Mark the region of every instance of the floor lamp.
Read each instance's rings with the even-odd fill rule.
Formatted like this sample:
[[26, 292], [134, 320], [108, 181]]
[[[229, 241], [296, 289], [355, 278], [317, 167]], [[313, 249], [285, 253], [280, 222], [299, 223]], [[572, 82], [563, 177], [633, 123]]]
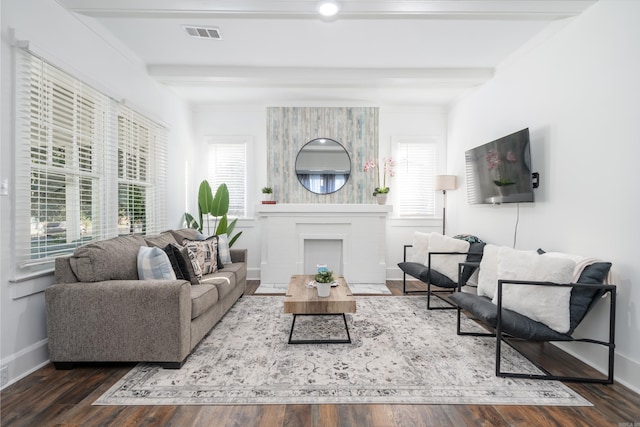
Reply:
[[435, 191], [442, 191], [443, 195], [443, 215], [442, 213], [443, 220], [443, 229], [442, 234], [445, 235], [446, 209], [446, 190], [455, 190], [456, 188], [457, 180], [455, 175], [437, 175], [435, 178]]

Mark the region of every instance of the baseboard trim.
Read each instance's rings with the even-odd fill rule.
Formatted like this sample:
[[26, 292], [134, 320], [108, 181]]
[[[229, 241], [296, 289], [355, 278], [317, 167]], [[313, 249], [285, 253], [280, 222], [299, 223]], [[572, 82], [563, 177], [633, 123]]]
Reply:
[[[614, 355], [614, 381], [621, 384], [635, 392], [640, 394], [640, 362], [636, 361], [616, 352]], [[584, 355], [577, 352], [573, 349], [571, 343], [554, 342], [553, 344], [567, 353], [606, 375], [607, 370], [605, 366]]]
[[45, 366], [49, 363], [48, 348], [48, 339], [43, 339], [5, 358], [0, 361], [0, 366], [8, 368], [8, 381], [0, 389], [4, 389], [41, 368]]

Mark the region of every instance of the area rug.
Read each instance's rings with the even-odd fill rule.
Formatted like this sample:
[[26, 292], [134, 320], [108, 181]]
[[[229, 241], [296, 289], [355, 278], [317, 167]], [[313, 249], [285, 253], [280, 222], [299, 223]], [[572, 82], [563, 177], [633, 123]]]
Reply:
[[[375, 294], [390, 295], [391, 291], [384, 285], [378, 284], [356, 284], [350, 283], [349, 287], [354, 295], [364, 295], [368, 294], [373, 295]], [[256, 289], [255, 294], [285, 294], [288, 288], [288, 283], [286, 284], [262, 284]]]
[[[194, 350], [180, 370], [165, 370], [154, 364], [139, 364], [97, 400], [94, 405], [207, 405], [270, 404], [469, 404], [514, 405], [591, 406], [589, 402], [560, 382], [497, 378], [494, 371], [495, 339], [485, 337], [457, 336], [455, 332], [455, 315], [453, 310], [427, 311], [425, 297], [357, 297], [357, 313], [347, 316], [352, 344], [287, 344], [293, 316], [284, 314], [282, 296], [246, 296], [240, 299]], [[342, 337], [346, 334], [342, 316], [301, 316], [296, 322], [294, 338]], [[537, 368], [509, 347], [504, 347], [503, 369], [538, 373]], [[480, 328], [469, 320], [465, 320], [465, 329]]]

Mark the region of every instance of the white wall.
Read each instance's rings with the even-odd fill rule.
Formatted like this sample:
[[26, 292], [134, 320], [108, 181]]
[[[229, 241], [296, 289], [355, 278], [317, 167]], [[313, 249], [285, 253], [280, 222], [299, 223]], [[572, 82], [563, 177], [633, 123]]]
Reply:
[[[640, 265], [637, 261], [637, 238], [639, 234], [640, 200], [638, 192], [638, 161], [640, 157], [638, 122], [640, 115], [640, 31], [637, 20], [640, 15], [640, 2], [602, 0], [559, 30], [524, 47], [498, 69], [493, 80], [460, 100], [449, 114], [449, 169], [464, 178], [464, 151], [525, 127], [530, 127], [533, 171], [540, 171], [541, 186], [536, 191], [536, 203], [520, 205], [517, 248], [568, 252], [612, 261], [619, 292], [617, 318], [616, 380], [640, 390], [640, 321], [638, 317], [640, 301]], [[471, 206], [467, 204], [464, 181], [460, 191], [451, 192], [449, 211], [453, 232], [473, 232], [488, 242], [511, 246], [517, 217], [517, 206]], [[600, 304], [578, 330], [578, 334], [606, 338], [607, 304]], [[602, 369], [606, 367], [604, 353], [575, 345], [565, 347], [582, 359]]]
[[[255, 216], [254, 207], [261, 199], [260, 189], [267, 184], [266, 145], [266, 109], [268, 99], [264, 105], [248, 106], [224, 106], [202, 105], [193, 109], [194, 134], [198, 153], [205, 153], [207, 136], [226, 135], [247, 135], [253, 138], [252, 162], [249, 168], [249, 206], [248, 219], [239, 221], [237, 228], [244, 232], [234, 247], [249, 249], [248, 277], [252, 279], [260, 279], [260, 239], [261, 235], [260, 224]], [[442, 142], [439, 150], [441, 157], [438, 172], [445, 172], [446, 133], [447, 127], [446, 112], [443, 107], [395, 107], [380, 107], [379, 124], [380, 157], [392, 155], [392, 138], [397, 137], [417, 136], [436, 137]], [[397, 263], [402, 261], [404, 244], [410, 244], [413, 232], [417, 230], [428, 232], [441, 230], [440, 203], [437, 210], [437, 217], [430, 220], [390, 219], [387, 228], [387, 278], [402, 278]], [[197, 188], [200, 181], [205, 178], [204, 172], [195, 168], [193, 188]], [[194, 194], [192, 200], [192, 212], [197, 212], [197, 207]], [[391, 181], [391, 203], [393, 203], [393, 181]], [[352, 165], [354, 169], [364, 165]], [[437, 202], [441, 203], [440, 196]]]
[[43, 289], [53, 282], [53, 275], [48, 275], [38, 279], [11, 283], [13, 276], [12, 253], [13, 241], [13, 168], [14, 150], [12, 85], [13, 75], [10, 28], [14, 28], [18, 39], [29, 41], [31, 50], [73, 75], [118, 100], [125, 98], [128, 105], [169, 128], [169, 166], [168, 203], [169, 227], [179, 226], [184, 208], [185, 175], [183, 169], [192, 152], [188, 108], [170, 92], [149, 79], [143, 66], [124, 46], [104, 33], [89, 30], [80, 20], [65, 11], [53, 0], [2, 0], [1, 91], [1, 114], [0, 177], [10, 179], [10, 196], [0, 196], [0, 215], [2, 219], [0, 231], [0, 305], [1, 311], [0, 366], [8, 368], [10, 383], [20, 378], [48, 360]]

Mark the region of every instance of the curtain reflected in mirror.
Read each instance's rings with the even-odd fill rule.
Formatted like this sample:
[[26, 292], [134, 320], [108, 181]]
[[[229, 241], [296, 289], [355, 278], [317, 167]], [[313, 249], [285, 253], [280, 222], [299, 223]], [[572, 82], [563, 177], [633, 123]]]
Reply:
[[311, 141], [304, 145], [297, 155], [296, 162], [296, 172], [299, 182], [308, 190], [317, 194], [328, 194], [333, 193], [339, 190], [345, 185], [349, 178], [351, 170], [350, 156], [341, 144], [331, 139], [323, 138], [319, 138]]

